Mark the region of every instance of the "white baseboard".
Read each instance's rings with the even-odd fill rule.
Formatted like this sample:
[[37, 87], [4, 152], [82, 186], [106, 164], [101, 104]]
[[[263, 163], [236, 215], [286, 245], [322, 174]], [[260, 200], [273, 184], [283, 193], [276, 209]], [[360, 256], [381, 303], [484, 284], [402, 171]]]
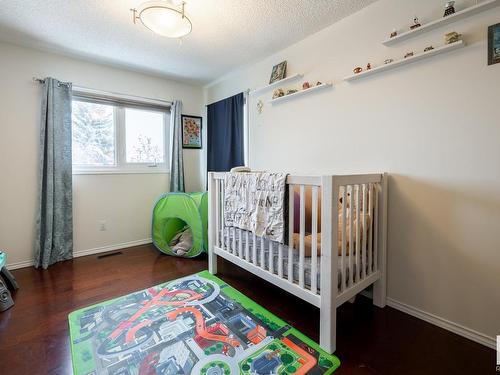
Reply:
[[[486, 346], [495, 349], [496, 347], [496, 338], [488, 336], [484, 334], [438, 316], [388, 297], [386, 302], [388, 306], [415, 317], [434, 325], [449, 331]], [[360, 294], [368, 298], [372, 299], [372, 289], [366, 289]]]
[[28, 267], [33, 266], [34, 263], [33, 260], [26, 260], [28, 261], [23, 261], [11, 263], [9, 263], [5, 266], [10, 270], [13, 270]]
[[[97, 254], [112, 251], [118, 250], [126, 248], [138, 246], [152, 243], [152, 238], [137, 240], [118, 244], [110, 245], [105, 246], [96, 248], [75, 251], [73, 255], [74, 258]], [[7, 269], [12, 270], [33, 266], [34, 262], [33, 260], [26, 260], [28, 261], [23, 261], [11, 263], [7, 264]]]
[[387, 298], [387, 305], [398, 310], [437, 326], [476, 342], [491, 348], [496, 349], [496, 339], [494, 338], [461, 325], [438, 316], [390, 298]]

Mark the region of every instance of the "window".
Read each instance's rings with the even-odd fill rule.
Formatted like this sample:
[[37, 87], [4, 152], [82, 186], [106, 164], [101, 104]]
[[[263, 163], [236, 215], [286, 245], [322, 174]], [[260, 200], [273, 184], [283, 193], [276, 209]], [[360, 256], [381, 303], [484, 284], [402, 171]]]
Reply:
[[163, 163], [165, 158], [164, 147], [164, 114], [159, 112], [155, 112], [135, 109], [125, 108], [125, 127], [126, 163]]
[[125, 172], [140, 173], [159, 171], [165, 172], [167, 168], [167, 137], [169, 114], [166, 108], [159, 108], [146, 106], [130, 105], [117, 102], [92, 99], [75, 96], [72, 103], [73, 151], [73, 168], [75, 173], [121, 173]]
[[74, 101], [72, 107], [72, 132], [73, 164], [79, 166], [116, 166], [115, 127], [115, 114], [114, 107], [107, 105], [86, 102]]

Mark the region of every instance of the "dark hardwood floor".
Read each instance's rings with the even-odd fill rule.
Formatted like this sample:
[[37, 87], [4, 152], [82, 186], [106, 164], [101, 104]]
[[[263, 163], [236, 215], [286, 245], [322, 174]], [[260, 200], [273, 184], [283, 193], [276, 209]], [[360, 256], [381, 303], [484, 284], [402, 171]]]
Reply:
[[[72, 311], [85, 306], [149, 287], [171, 279], [194, 273], [207, 268], [206, 258], [190, 260], [170, 257], [161, 254], [150, 245], [123, 250], [121, 255], [99, 258], [95, 256], [84, 257], [58, 264], [45, 271], [28, 268], [13, 271], [21, 288], [15, 295], [15, 306], [0, 315], [0, 374], [57, 374], [68, 375], [72, 373], [68, 332], [67, 315]], [[369, 299], [359, 296], [354, 304], [344, 304], [338, 311], [338, 324], [337, 355], [342, 362], [337, 374], [480, 374], [495, 373], [495, 351], [388, 307], [381, 309], [374, 307]], [[218, 276], [313, 339], [318, 341], [319, 325], [319, 310], [295, 297], [228, 263], [221, 262]]]

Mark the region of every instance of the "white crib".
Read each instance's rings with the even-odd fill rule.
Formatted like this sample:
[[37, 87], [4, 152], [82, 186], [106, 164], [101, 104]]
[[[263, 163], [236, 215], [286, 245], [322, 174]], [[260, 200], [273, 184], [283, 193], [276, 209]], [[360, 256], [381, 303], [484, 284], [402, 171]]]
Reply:
[[[224, 199], [224, 173], [212, 172], [209, 176], [209, 270], [212, 274], [217, 274], [217, 255], [229, 261], [320, 308], [320, 347], [333, 354], [336, 347], [336, 308], [350, 300], [373, 283], [373, 304], [383, 308], [386, 303], [387, 174], [327, 176], [299, 176], [289, 175], [286, 182], [289, 188], [288, 211], [289, 238], [288, 246], [257, 237], [252, 233], [234, 228], [224, 227], [223, 207]], [[306, 189], [310, 189], [312, 210], [310, 231], [311, 257], [305, 257]], [[293, 195], [298, 190], [300, 230], [298, 234], [298, 249], [293, 248], [294, 208], [296, 204]], [[320, 239], [321, 255], [318, 255], [317, 239]], [[318, 223], [318, 212], [321, 220], [321, 228]]]

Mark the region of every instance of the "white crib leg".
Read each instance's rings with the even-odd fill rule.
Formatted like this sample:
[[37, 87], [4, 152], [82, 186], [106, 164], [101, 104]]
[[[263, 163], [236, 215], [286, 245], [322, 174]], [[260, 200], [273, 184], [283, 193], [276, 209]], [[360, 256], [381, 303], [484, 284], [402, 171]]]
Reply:
[[381, 278], [373, 284], [373, 304], [382, 308], [386, 306], [386, 282], [387, 278], [386, 274], [387, 250], [387, 209], [388, 187], [388, 176], [386, 172], [383, 177], [383, 180], [381, 185], [382, 189], [380, 202], [381, 206], [379, 210], [379, 223], [380, 221], [378, 240], [379, 238], [378, 267], [381, 274]]
[[338, 210], [337, 206], [338, 198], [338, 185], [334, 183], [332, 176], [322, 176], [322, 209], [321, 213], [322, 217], [321, 222], [330, 224], [322, 224], [321, 238], [322, 250], [320, 273], [321, 292], [320, 313], [320, 347], [331, 354], [336, 350], [336, 306], [338, 290], [338, 253], [337, 249], [338, 237]]
[[[209, 173], [208, 176], [209, 181], [208, 186], [208, 253], [208, 266], [210, 274], [217, 274], [217, 256], [214, 252], [216, 234], [219, 229], [217, 226], [216, 204], [218, 204], [216, 197], [217, 182], [214, 177], [214, 173]], [[221, 240], [224, 241], [224, 236]]]
[[382, 308], [386, 306], [386, 287], [385, 278], [383, 275], [380, 279], [373, 284], [373, 304], [378, 307]]
[[217, 255], [213, 252], [213, 248], [211, 248], [210, 250], [209, 248], [208, 259], [208, 268], [210, 273], [214, 275], [217, 274]]
[[320, 310], [320, 347], [329, 353], [334, 353], [336, 349], [336, 307], [334, 303], [329, 303], [330, 307], [322, 306]]

